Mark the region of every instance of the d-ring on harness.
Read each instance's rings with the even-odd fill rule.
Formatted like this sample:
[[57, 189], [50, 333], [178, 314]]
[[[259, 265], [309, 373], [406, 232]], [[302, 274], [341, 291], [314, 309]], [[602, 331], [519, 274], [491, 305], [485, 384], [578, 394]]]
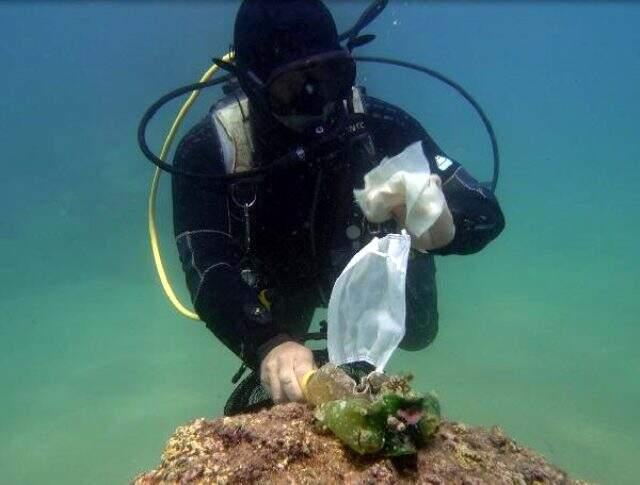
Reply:
[[241, 202], [237, 195], [238, 183], [232, 185], [230, 190], [231, 194], [231, 198], [235, 205], [243, 210], [244, 233], [245, 249], [245, 257], [251, 250], [251, 232], [250, 217], [249, 210], [255, 205], [257, 198], [257, 192], [254, 184], [252, 183], [246, 185], [251, 185], [252, 197], [250, 202]]
[[[257, 285], [257, 277], [251, 263], [252, 241], [250, 209], [255, 205], [257, 198], [257, 190], [255, 184], [251, 182], [247, 182], [243, 186], [249, 189], [247, 194], [238, 194], [238, 189], [241, 183], [236, 183], [230, 186], [230, 193], [231, 199], [236, 206], [242, 209], [243, 216], [244, 238], [244, 254], [240, 264], [243, 268], [241, 272], [242, 279], [250, 286], [255, 288]], [[243, 202], [242, 195], [250, 195]]]

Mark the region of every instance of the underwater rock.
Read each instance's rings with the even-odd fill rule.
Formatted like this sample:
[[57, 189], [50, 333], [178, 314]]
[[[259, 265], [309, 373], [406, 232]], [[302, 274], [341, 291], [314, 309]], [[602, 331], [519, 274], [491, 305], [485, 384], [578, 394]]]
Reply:
[[488, 429], [443, 421], [433, 439], [415, 455], [393, 459], [376, 456], [362, 456], [350, 450], [331, 434], [320, 432], [314, 422], [313, 407], [303, 404], [291, 403], [254, 413], [212, 420], [199, 419], [177, 429], [167, 444], [158, 467], [135, 478], [135, 485], [167, 483], [238, 483], [312, 484], [335, 483], [361, 484], [378, 483], [409, 484], [413, 483], [428, 484], [586, 484], [569, 478], [566, 473], [548, 463], [538, 454], [520, 446], [496, 427]]

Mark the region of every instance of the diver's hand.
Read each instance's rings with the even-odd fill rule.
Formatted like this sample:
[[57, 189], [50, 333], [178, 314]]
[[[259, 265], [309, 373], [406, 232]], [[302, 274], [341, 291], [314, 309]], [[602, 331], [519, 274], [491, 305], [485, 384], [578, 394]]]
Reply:
[[[444, 207], [442, 213], [430, 229], [418, 238], [412, 234], [412, 247], [421, 250], [431, 250], [440, 248], [445, 246], [451, 242], [455, 235], [455, 226], [452, 215], [445, 198]], [[392, 208], [392, 214], [401, 226], [405, 227], [406, 211], [405, 204]], [[441, 178], [437, 175], [432, 174], [430, 177], [432, 182], [441, 188], [442, 184]]]
[[290, 401], [299, 401], [303, 399], [303, 393], [299, 383], [307, 372], [316, 368], [311, 350], [302, 345], [292, 341], [288, 341], [274, 347], [265, 357], [261, 363], [260, 374], [262, 385], [267, 389], [275, 403], [280, 403]]

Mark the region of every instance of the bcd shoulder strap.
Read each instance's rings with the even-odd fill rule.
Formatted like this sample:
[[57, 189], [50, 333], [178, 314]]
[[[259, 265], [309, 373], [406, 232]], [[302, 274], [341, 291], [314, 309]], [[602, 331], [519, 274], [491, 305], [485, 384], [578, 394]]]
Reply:
[[253, 168], [253, 153], [254, 147], [249, 120], [249, 104], [248, 99], [244, 93], [238, 92], [229, 95], [219, 101], [212, 112], [212, 119], [220, 141], [226, 172], [230, 174], [245, 171]]

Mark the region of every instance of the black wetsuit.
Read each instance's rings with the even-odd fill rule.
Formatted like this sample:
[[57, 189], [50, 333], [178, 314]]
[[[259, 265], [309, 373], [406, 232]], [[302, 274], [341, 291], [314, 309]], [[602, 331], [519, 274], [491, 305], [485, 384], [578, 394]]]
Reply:
[[[364, 231], [360, 239], [350, 239], [344, 234], [347, 226], [370, 227], [352, 204], [352, 188], [362, 185], [362, 177], [371, 167], [355, 163], [319, 171], [303, 166], [271, 174], [257, 186], [255, 205], [250, 209], [252, 259], [257, 266], [259, 285], [251, 286], [241, 274], [245, 235], [242, 209], [233, 202], [229, 189], [196, 178], [173, 177], [174, 229], [179, 253], [194, 306], [199, 316], [221, 341], [254, 369], [258, 366], [261, 358], [278, 343], [291, 338], [298, 338], [306, 332], [315, 308], [323, 303], [322, 293], [328, 295], [334, 280], [349, 259], [372, 235]], [[377, 159], [398, 154], [413, 142], [421, 140], [432, 172], [442, 177], [444, 193], [456, 227], [455, 239], [445, 247], [424, 254], [413, 250], [407, 273], [407, 332], [401, 346], [407, 349], [422, 349], [434, 339], [438, 326], [434, 255], [467, 254], [479, 251], [503, 230], [504, 219], [497, 200], [456, 162], [448, 158], [416, 121], [400, 109], [374, 98], [365, 97], [366, 126], [375, 146]], [[185, 170], [223, 174], [225, 169], [220, 142], [210, 115], [190, 130], [179, 145], [174, 164]], [[256, 121], [256, 161], [267, 163], [291, 147], [291, 140], [260, 128]], [[263, 288], [270, 288], [273, 302], [269, 311], [259, 301], [258, 292]]]

